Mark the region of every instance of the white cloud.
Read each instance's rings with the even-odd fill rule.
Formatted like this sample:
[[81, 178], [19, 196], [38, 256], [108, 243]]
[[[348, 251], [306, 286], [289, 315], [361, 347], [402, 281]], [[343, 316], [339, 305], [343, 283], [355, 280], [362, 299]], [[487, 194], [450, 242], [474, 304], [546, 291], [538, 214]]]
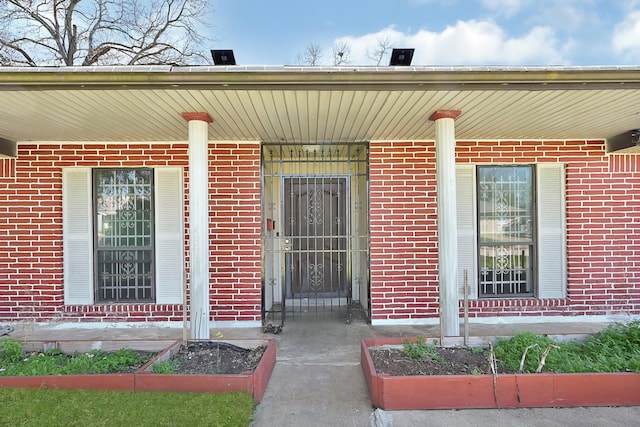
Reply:
[[[415, 47], [413, 65], [555, 65], [567, 63], [558, 47], [554, 33], [551, 29], [544, 27], [536, 27], [520, 37], [508, 36], [503, 29], [492, 21], [469, 20], [471, 21], [460, 21], [440, 32], [421, 30], [413, 34], [408, 34], [389, 27], [377, 32], [358, 36], [341, 37], [336, 41], [345, 41], [351, 45], [351, 64], [373, 64], [369, 55], [380, 39], [389, 38], [394, 47]], [[388, 63], [387, 57], [380, 65]], [[331, 51], [330, 47], [324, 51]]]
[[623, 5], [626, 9], [632, 11], [640, 7], [640, 0], [626, 0]]
[[555, 0], [550, 1], [546, 0], [535, 4], [535, 6], [527, 10], [528, 22], [547, 25], [556, 28], [560, 31], [573, 33], [591, 29], [596, 29], [602, 18], [593, 0], [564, 0], [560, 2]]
[[625, 19], [614, 28], [612, 43], [613, 50], [618, 54], [620, 54], [625, 60], [632, 61], [640, 61], [640, 11], [633, 11], [628, 14]]
[[509, 16], [512, 16], [518, 13], [523, 7], [523, 0], [481, 0], [482, 5], [486, 8], [498, 14]]

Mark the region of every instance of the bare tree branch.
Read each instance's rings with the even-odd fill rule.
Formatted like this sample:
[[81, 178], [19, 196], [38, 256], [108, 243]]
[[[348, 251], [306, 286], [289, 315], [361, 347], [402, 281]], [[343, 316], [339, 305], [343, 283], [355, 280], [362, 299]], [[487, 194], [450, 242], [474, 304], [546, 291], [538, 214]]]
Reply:
[[11, 65], [12, 61], [18, 64], [25, 64], [31, 66], [37, 66], [33, 59], [29, 55], [29, 54], [22, 49], [17, 45], [6, 42], [4, 40], [0, 40], [0, 42], [3, 46], [13, 50], [24, 58], [24, 61], [15, 60], [13, 61], [0, 52], [0, 63], [4, 66]]
[[204, 20], [209, 9], [211, 0], [0, 0], [0, 65], [65, 65], [172, 64], [201, 63], [211, 61], [202, 49], [206, 39], [201, 33], [206, 27]]
[[338, 66], [341, 65], [350, 63], [351, 48], [350, 44], [344, 40], [340, 42], [336, 42], [333, 47], [333, 55], [334, 65]]
[[384, 58], [388, 51], [392, 48], [393, 44], [389, 36], [384, 37], [380, 37], [377, 41], [375, 48], [367, 53], [367, 56], [375, 62], [379, 66]]
[[319, 65], [319, 62], [323, 55], [322, 49], [319, 45], [311, 43], [305, 49], [302, 55], [298, 55], [298, 60], [303, 64], [311, 66]]

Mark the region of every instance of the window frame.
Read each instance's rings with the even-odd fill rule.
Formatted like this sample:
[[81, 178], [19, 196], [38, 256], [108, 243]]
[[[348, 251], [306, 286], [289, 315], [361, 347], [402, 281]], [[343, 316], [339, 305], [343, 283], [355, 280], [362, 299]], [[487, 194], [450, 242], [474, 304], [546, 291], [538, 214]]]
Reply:
[[[154, 303], [156, 298], [156, 271], [155, 230], [155, 175], [152, 168], [144, 167], [129, 167], [115, 168], [112, 167], [108, 168], [93, 168], [91, 172], [92, 184], [92, 199], [93, 205], [92, 209], [94, 234], [93, 238], [94, 246], [93, 252], [94, 272], [94, 301], [105, 304], [116, 303]], [[150, 295], [148, 298], [126, 299], [116, 298], [101, 298], [102, 289], [100, 285], [100, 266], [101, 266], [99, 253], [109, 251], [109, 249], [101, 249], [99, 245], [99, 225], [97, 220], [99, 215], [98, 208], [98, 201], [99, 197], [98, 190], [99, 185], [98, 178], [98, 174], [110, 171], [150, 171], [150, 183], [151, 191], [150, 208], [151, 212], [150, 223], [150, 242], [149, 246], [133, 246], [125, 248], [134, 251], [149, 251], [151, 283], [150, 284]], [[114, 252], [124, 251], [125, 246], [114, 246], [112, 250]]]
[[[63, 287], [64, 305], [69, 306], [90, 306], [95, 304], [94, 265], [93, 243], [94, 239], [93, 214], [92, 167], [62, 167], [62, 233], [63, 255]], [[155, 276], [155, 305], [183, 304], [185, 299], [186, 268], [185, 263], [185, 205], [184, 168], [179, 166], [161, 166], [152, 168], [154, 173], [155, 214], [154, 218]], [[129, 301], [118, 304], [138, 304]], [[152, 304], [147, 301], [139, 304]]]
[[[536, 243], [535, 255], [538, 268], [534, 273], [536, 277], [534, 295], [526, 297], [512, 297], [482, 298], [483, 301], [502, 299], [565, 299], [567, 295], [567, 262], [566, 187], [566, 167], [565, 163], [546, 162], [542, 163], [527, 163], [536, 167], [535, 187]], [[459, 299], [463, 299], [466, 276], [468, 289], [468, 299], [478, 301], [479, 282], [477, 213], [476, 168], [484, 164], [500, 165], [505, 163], [456, 163], [456, 181], [458, 268], [457, 281]]]
[[[537, 272], [539, 268], [537, 261], [537, 216], [536, 212], [537, 200], [537, 187], [536, 183], [537, 171], [535, 164], [480, 164], [475, 166], [475, 176], [476, 196], [475, 200], [476, 210], [476, 234], [478, 251], [477, 252], [477, 263], [478, 267], [477, 276], [477, 294], [479, 299], [522, 298], [530, 298], [537, 295]], [[484, 168], [526, 168], [530, 170], [531, 201], [530, 199], [531, 211], [527, 213], [531, 214], [531, 239], [527, 242], [508, 242], [501, 245], [495, 244], [483, 243], [482, 240], [481, 222], [483, 218], [480, 211], [480, 187], [482, 184], [480, 180], [481, 169]], [[479, 266], [483, 265], [481, 261], [483, 247], [497, 247], [500, 246], [528, 246], [529, 250], [529, 257], [531, 265], [527, 270], [531, 277], [527, 279], [530, 291], [526, 292], [500, 293], [490, 294], [482, 292], [483, 283], [482, 278], [483, 269]], [[498, 286], [494, 281], [493, 286]]]

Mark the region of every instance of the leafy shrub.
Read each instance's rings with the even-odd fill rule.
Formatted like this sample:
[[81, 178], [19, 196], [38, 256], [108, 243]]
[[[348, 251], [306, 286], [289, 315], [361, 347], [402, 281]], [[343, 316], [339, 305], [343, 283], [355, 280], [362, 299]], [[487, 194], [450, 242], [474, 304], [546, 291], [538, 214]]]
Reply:
[[0, 340], [0, 363], [14, 363], [22, 360], [23, 356], [23, 343], [13, 338], [5, 338]]
[[[546, 336], [534, 334], [530, 332], [522, 332], [509, 339], [499, 338], [494, 349], [495, 356], [501, 366], [511, 371], [517, 372], [520, 366], [522, 355], [528, 347], [531, 347], [528, 351], [523, 370], [523, 372], [535, 372], [540, 362], [544, 350], [551, 344], [556, 344], [553, 340]], [[552, 358], [551, 353], [547, 358]]]
[[543, 352], [551, 345], [559, 346], [561, 349], [551, 349], [546, 359], [543, 370], [548, 371], [568, 373], [577, 372], [623, 372], [627, 371], [640, 372], [640, 321], [634, 321], [626, 324], [614, 324], [600, 332], [590, 336], [583, 342], [557, 342], [548, 337], [527, 332], [521, 333], [509, 339], [498, 339], [494, 351], [500, 366], [513, 371], [518, 371], [523, 353], [527, 347], [538, 344], [528, 350], [522, 372], [535, 372], [540, 362]]
[[627, 371], [640, 372], [640, 321], [634, 321], [626, 324], [617, 323], [608, 327], [602, 331], [588, 338], [580, 348], [580, 354], [585, 361], [584, 372], [622, 372]]

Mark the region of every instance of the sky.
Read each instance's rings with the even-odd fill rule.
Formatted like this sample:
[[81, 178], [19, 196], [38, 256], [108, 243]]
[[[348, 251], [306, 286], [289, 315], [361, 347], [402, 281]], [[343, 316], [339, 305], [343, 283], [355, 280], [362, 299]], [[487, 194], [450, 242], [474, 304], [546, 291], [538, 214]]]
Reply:
[[[640, 65], [640, 0], [214, 0], [210, 18], [211, 49], [233, 49], [238, 65], [295, 65], [304, 63], [304, 53], [309, 45], [320, 47], [322, 54], [318, 64], [334, 65], [334, 46], [349, 45], [348, 65], [376, 65], [375, 52], [380, 41], [387, 40], [393, 48], [415, 48], [412, 65], [421, 66], [507, 65], [560, 66], [581, 66]], [[385, 57], [379, 65], [388, 65], [389, 58]]]

